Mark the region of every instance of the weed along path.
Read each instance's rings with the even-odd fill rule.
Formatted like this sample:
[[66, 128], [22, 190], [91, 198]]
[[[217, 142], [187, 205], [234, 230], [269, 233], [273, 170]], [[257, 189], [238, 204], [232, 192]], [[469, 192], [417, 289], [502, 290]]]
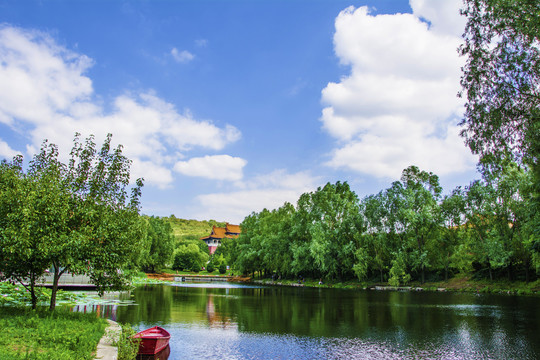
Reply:
[[118, 360], [118, 348], [114, 344], [118, 341], [121, 331], [120, 325], [116, 322], [108, 319], [108, 326], [97, 347], [96, 360]]

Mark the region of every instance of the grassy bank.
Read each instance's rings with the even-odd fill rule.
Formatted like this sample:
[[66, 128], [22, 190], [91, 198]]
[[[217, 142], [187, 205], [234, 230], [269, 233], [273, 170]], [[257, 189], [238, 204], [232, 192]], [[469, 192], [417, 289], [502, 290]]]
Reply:
[[6, 306], [0, 308], [0, 329], [2, 329], [2, 336], [0, 336], [0, 360], [32, 359], [55, 360], [94, 359], [97, 345], [104, 332], [107, 324], [105, 319], [98, 318], [93, 314], [72, 313], [64, 310], [57, 310], [52, 313], [46, 310], [33, 311], [27, 308]]
[[[410, 287], [427, 291], [440, 291], [444, 289], [446, 291], [467, 292], [482, 293], [495, 293], [525, 295], [540, 295], [540, 280], [528, 283], [519, 281], [513, 282], [502, 280], [497, 281], [479, 280], [472, 279], [466, 276], [452, 278], [447, 281], [429, 282], [422, 284], [418, 282], [412, 282], [402, 287]], [[319, 280], [311, 279], [305, 279], [300, 282], [298, 280], [282, 279], [273, 281], [270, 279], [265, 279], [259, 280], [255, 279], [254, 282], [268, 285], [301, 286], [323, 288], [360, 289], [365, 289], [377, 286], [387, 286], [387, 283], [348, 281], [344, 282], [338, 281], [324, 281], [319, 285]]]

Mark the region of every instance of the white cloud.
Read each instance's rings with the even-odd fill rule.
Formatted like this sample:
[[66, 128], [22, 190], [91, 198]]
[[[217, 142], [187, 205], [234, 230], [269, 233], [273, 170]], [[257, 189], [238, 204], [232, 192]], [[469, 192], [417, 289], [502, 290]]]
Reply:
[[243, 175], [242, 169], [247, 163], [247, 161], [241, 158], [227, 155], [219, 155], [209, 156], [208, 156], [194, 158], [184, 161], [177, 162], [174, 167], [174, 170], [187, 176], [200, 177], [211, 179], [220, 180], [237, 181], [242, 179]]
[[4, 159], [10, 161], [15, 156], [22, 153], [12, 149], [6, 142], [0, 139], [0, 159]]
[[186, 50], [180, 51], [176, 48], [171, 49], [171, 54], [173, 58], [176, 62], [183, 63], [187, 63], [193, 60], [195, 56], [193, 54]]
[[221, 150], [228, 144], [238, 140], [241, 136], [240, 131], [230, 124], [220, 128], [209, 120], [196, 120], [188, 110], [180, 114], [175, 106], [161, 99], [151, 91], [140, 93], [126, 93], [118, 96], [114, 99], [110, 110], [106, 110], [101, 102], [95, 99], [91, 79], [85, 74], [94, 62], [84, 55], [78, 54], [61, 47], [48, 34], [6, 26], [0, 28], [0, 121], [18, 131], [26, 131], [31, 141], [26, 150], [31, 153], [38, 149], [43, 139], [58, 144], [62, 153], [67, 154], [72, 145], [73, 136], [77, 132], [81, 133], [83, 138], [91, 134], [96, 134], [96, 144], [100, 145], [107, 133], [113, 133], [113, 143], [124, 145], [124, 153], [133, 161], [132, 178], [145, 177], [146, 183], [162, 187], [168, 187], [173, 181], [171, 168], [186, 152], [194, 148]]
[[333, 151], [327, 165], [381, 177], [396, 178], [406, 166], [414, 164], [424, 169], [444, 174], [462, 172], [473, 168], [475, 161], [459, 136], [456, 125], [462, 113], [463, 103], [458, 97], [461, 60], [456, 51], [461, 41], [457, 28], [463, 25], [458, 11], [460, 0], [412, 0], [413, 14], [371, 15], [367, 7], [358, 8], [350, 7], [340, 13], [335, 22], [336, 31], [334, 37], [335, 52], [342, 64], [350, 66], [350, 74], [342, 78], [339, 83], [330, 83], [322, 90], [322, 101], [325, 105], [321, 118], [324, 129], [337, 140], [338, 147]]
[[463, 1], [451, 1], [429, 0], [410, 0], [410, 4], [413, 11], [413, 14], [423, 19], [428, 19], [432, 26], [430, 30], [445, 33], [452, 34], [456, 36], [460, 36], [463, 34], [466, 22], [466, 18], [463, 16], [455, 16], [463, 5]]
[[301, 172], [290, 174], [283, 170], [277, 170], [271, 173], [258, 176], [244, 183], [242, 188], [236, 191], [206, 194], [197, 196], [198, 206], [201, 210], [196, 213], [196, 218], [207, 219], [215, 219], [221, 221], [228, 221], [234, 223], [239, 223], [248, 215], [252, 212], [260, 212], [265, 208], [270, 209], [274, 209], [282, 206], [286, 201], [295, 204], [302, 193], [315, 190], [317, 186], [318, 178], [312, 176], [307, 172]]
[[195, 45], [198, 47], [203, 47], [201, 48], [208, 46], [208, 40], [206, 39], [198, 39], [196, 40], [195, 41]]
[[82, 74], [93, 64], [91, 60], [83, 55], [79, 55], [57, 45], [48, 35], [34, 31], [28, 31], [10, 27], [1, 26], [0, 34], [0, 121], [7, 124], [13, 124], [14, 118], [19, 118], [36, 123], [50, 122], [59, 113], [63, 113], [70, 110], [70, 106], [75, 102], [87, 99], [92, 92], [92, 83], [90, 79]]

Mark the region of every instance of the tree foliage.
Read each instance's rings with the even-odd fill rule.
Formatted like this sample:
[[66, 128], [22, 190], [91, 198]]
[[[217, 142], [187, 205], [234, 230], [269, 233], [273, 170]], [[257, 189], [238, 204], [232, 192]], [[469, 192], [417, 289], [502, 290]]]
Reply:
[[[528, 246], [535, 264], [540, 257], [540, 54], [540, 3], [536, 0], [465, 0], [462, 14], [468, 18], [464, 36], [464, 42], [459, 52], [466, 57], [461, 83], [467, 101], [462, 133], [473, 153], [481, 155], [481, 166], [491, 166], [506, 167], [513, 162], [530, 169], [529, 178], [533, 181], [527, 189], [522, 189], [522, 198], [528, 220], [525, 227], [519, 227], [528, 233]], [[518, 236], [526, 236], [521, 231]]]
[[295, 207], [288, 202], [278, 209], [253, 213], [242, 221], [242, 235], [237, 239], [230, 239], [218, 248], [220, 256], [224, 256], [240, 273], [279, 278], [294, 278], [305, 277], [347, 280], [354, 278], [386, 282], [398, 286], [414, 281], [424, 282], [428, 279], [448, 279], [452, 274], [461, 273], [493, 278], [507, 276], [512, 279], [521, 278], [528, 281], [533, 278], [537, 262], [532, 244], [533, 235], [526, 198], [531, 186], [531, 173], [514, 164], [503, 167], [484, 167], [483, 179], [472, 182], [464, 188], [458, 187], [448, 195], [442, 197], [442, 188], [436, 175], [411, 166], [404, 170], [400, 181], [393, 182], [390, 187], [374, 195], [366, 196], [361, 202], [346, 183], [327, 184], [313, 192], [301, 194]]
[[499, 158], [510, 156], [518, 162], [524, 161], [530, 164], [537, 164], [540, 151], [540, 46], [540, 3], [536, 0], [466, 0], [461, 13], [468, 18], [464, 36], [464, 43], [460, 49], [461, 54], [467, 57], [461, 82], [467, 101], [465, 117], [462, 123], [465, 127], [462, 133], [473, 153], [484, 155], [493, 155]]
[[158, 270], [171, 265], [172, 256], [175, 244], [175, 240], [170, 223], [167, 219], [152, 216], [146, 219], [146, 247], [141, 257], [141, 261], [143, 269], [148, 272], [155, 272]]
[[[44, 141], [39, 153], [34, 156], [25, 174], [22, 168], [22, 158], [16, 158], [12, 163], [2, 163], [2, 183], [12, 182], [17, 185], [10, 188], [2, 186], [0, 209], [5, 217], [1, 227], [2, 269], [5, 275], [23, 282], [22, 275], [30, 276], [31, 288], [37, 277], [52, 266], [54, 277], [50, 308], [54, 310], [56, 292], [59, 278], [67, 271], [77, 274], [87, 274], [100, 291], [123, 288], [127, 281], [124, 270], [134, 265], [139, 255], [143, 233], [143, 228], [139, 216], [139, 199], [141, 194], [142, 180], [138, 179], [128, 195], [130, 162], [122, 153], [122, 146], [112, 149], [110, 133], [98, 152], [92, 135], [82, 143], [76, 135], [68, 164], [61, 163], [57, 146]], [[22, 259], [12, 253], [16, 248], [23, 255]], [[30, 264], [35, 267], [29, 272]]]

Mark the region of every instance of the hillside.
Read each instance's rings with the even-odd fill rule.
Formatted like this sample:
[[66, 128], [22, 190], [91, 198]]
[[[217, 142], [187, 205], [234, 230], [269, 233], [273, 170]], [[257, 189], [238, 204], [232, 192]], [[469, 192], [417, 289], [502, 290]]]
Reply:
[[169, 221], [173, 230], [173, 233], [178, 240], [183, 240], [198, 239], [205, 236], [209, 235], [214, 225], [219, 226], [225, 226], [225, 222], [218, 222], [214, 220], [202, 221], [181, 219], [174, 217], [174, 214], [169, 217], [162, 218]]

